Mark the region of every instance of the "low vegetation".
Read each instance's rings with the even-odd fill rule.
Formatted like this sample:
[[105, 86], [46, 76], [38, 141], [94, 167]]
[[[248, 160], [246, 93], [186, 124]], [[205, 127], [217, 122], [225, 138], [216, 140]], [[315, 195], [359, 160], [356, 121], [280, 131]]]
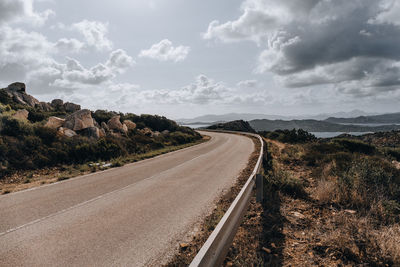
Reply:
[[[63, 104], [62, 100], [54, 100], [55, 104], [41, 102], [35, 106], [27, 104], [21, 104], [22, 99], [12, 98], [13, 93], [39, 103], [36, 99], [26, 94], [24, 87], [15, 92], [10, 89], [0, 89], [0, 180], [21, 171], [27, 172], [45, 168], [50, 168], [68, 165], [80, 165], [94, 162], [111, 161], [114, 166], [118, 166], [121, 159], [133, 158], [164, 149], [168, 150], [172, 147], [193, 143], [202, 139], [201, 135], [189, 128], [180, 126], [173, 121], [161, 116], [153, 115], [144, 115], [126, 114], [101, 110], [93, 112], [88, 111], [89, 116], [85, 119], [92, 121], [98, 127], [91, 127], [96, 131], [102, 131], [102, 135], [95, 137], [85, 134], [86, 129], [75, 131], [70, 137], [62, 134], [59, 127], [55, 128], [46, 125], [50, 116], [58, 116], [60, 120], [80, 109], [79, 105], [68, 103]], [[100, 124], [107, 128], [107, 123], [112, 117], [120, 116], [117, 120], [121, 127], [126, 125], [120, 123], [127, 121], [134, 126], [123, 131], [104, 131]], [[66, 111], [68, 105], [73, 106], [73, 111]], [[23, 115], [18, 117], [18, 112]], [[57, 102], [62, 105], [56, 106]], [[47, 112], [43, 106], [47, 107]]]
[[400, 266], [400, 166], [397, 155], [400, 133], [395, 132], [357, 137], [344, 136], [330, 139], [318, 139], [303, 131], [286, 131], [262, 132], [268, 148], [264, 162], [264, 191], [265, 200], [262, 205], [252, 202], [230, 250], [228, 257], [225, 262], [226, 266], [378, 266]]

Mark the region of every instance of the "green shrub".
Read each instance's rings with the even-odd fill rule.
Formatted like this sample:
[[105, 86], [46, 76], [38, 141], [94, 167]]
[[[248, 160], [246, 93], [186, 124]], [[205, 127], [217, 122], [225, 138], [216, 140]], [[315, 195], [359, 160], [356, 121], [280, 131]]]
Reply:
[[1, 120], [2, 125], [1, 130], [1, 134], [4, 135], [16, 137], [33, 134], [33, 130], [32, 126], [27, 123], [8, 117], [3, 117]]

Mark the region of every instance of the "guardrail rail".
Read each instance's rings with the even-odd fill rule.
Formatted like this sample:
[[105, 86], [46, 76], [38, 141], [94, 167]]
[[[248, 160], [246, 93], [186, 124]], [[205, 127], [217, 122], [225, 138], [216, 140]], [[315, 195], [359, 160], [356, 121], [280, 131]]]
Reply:
[[255, 134], [242, 132], [223, 131], [221, 132], [245, 134], [256, 137], [260, 140], [261, 145], [260, 154], [256, 165], [252, 173], [247, 181], [223, 217], [209, 237], [196, 256], [191, 263], [189, 267], [220, 266], [223, 262], [240, 224], [250, 202], [252, 191], [256, 183], [256, 176], [262, 166], [262, 161], [264, 149], [264, 144], [263, 140], [259, 135]]

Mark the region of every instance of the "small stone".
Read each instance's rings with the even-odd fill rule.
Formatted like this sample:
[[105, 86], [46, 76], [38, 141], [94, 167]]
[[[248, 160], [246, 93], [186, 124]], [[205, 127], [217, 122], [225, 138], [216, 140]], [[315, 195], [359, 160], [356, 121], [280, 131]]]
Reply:
[[356, 211], [354, 210], [347, 209], [343, 211], [347, 212], [346, 213], [352, 214], [356, 214]]
[[263, 247], [262, 250], [269, 254], [271, 254], [271, 250], [267, 248]]

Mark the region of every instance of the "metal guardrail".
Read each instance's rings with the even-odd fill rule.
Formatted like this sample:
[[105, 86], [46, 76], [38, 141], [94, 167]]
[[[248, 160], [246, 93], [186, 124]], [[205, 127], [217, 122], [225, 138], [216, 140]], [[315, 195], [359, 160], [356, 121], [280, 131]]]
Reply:
[[260, 141], [261, 145], [260, 154], [254, 170], [236, 198], [207, 240], [191, 263], [189, 267], [220, 266], [223, 262], [240, 224], [250, 202], [251, 194], [255, 184], [256, 175], [260, 170], [262, 166], [262, 161], [264, 149], [264, 143], [262, 139], [259, 135], [255, 134], [239, 132], [224, 131], [222, 132], [235, 133], [239, 133], [257, 137]]

